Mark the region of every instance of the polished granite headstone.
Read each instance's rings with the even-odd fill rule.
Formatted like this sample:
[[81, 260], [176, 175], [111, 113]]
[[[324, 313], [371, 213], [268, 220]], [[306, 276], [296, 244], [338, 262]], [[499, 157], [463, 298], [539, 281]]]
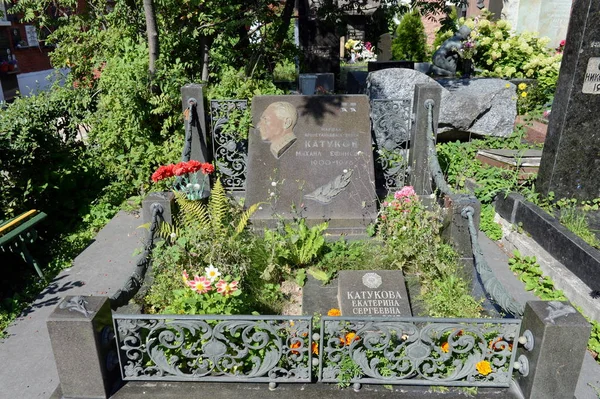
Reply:
[[[275, 227], [281, 218], [290, 220], [298, 216], [305, 217], [308, 225], [329, 221], [328, 234], [364, 234], [366, 227], [375, 219], [377, 214], [371, 141], [368, 98], [364, 95], [346, 96], [257, 96], [252, 101], [253, 129], [249, 136], [249, 160], [246, 196], [246, 205], [262, 203], [260, 208], [251, 218], [254, 227]], [[282, 122], [288, 123], [288, 132], [284, 134], [279, 131]], [[269, 106], [278, 102], [279, 118]]]
[[350, 271], [339, 272], [338, 297], [342, 316], [397, 317], [408, 317], [412, 316], [409, 300], [404, 277], [402, 271], [396, 270]]
[[536, 186], [543, 195], [553, 191], [556, 198], [577, 198], [583, 200], [589, 200], [600, 196], [600, 103], [600, 3], [596, 0], [574, 0], [557, 88], [550, 118]]

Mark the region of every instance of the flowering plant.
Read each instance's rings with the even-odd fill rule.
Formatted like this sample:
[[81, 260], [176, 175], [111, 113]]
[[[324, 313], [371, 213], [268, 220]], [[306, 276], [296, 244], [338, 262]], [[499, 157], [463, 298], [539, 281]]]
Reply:
[[376, 60], [376, 56], [374, 52], [373, 53], [374, 48], [370, 42], [363, 42], [359, 40], [352, 39], [348, 39], [344, 46], [347, 51], [347, 57], [352, 61], [372, 61]]
[[[176, 164], [162, 165], [151, 175], [152, 182], [156, 182], [176, 176], [177, 178], [173, 185], [173, 189], [186, 194], [187, 198], [191, 200], [197, 200], [203, 198], [203, 194], [206, 183], [208, 179], [208, 175], [214, 172], [214, 166], [208, 163], [203, 163], [196, 160], [192, 160], [185, 162], [180, 162]], [[200, 183], [199, 180], [199, 171], [202, 173]]]
[[165, 313], [188, 314], [224, 314], [228, 315], [240, 313], [244, 308], [244, 301], [241, 296], [242, 292], [239, 286], [239, 281], [231, 276], [222, 276], [221, 272], [212, 265], [210, 265], [204, 269], [205, 273], [202, 275], [194, 275], [192, 279], [185, 270], [181, 273], [185, 289], [176, 290], [174, 292], [175, 297], [170, 306], [165, 309]]

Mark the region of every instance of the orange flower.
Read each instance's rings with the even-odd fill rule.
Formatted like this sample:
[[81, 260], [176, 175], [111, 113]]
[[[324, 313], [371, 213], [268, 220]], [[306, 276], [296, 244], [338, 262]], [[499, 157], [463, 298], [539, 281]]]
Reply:
[[449, 351], [449, 344], [448, 342], [444, 342], [441, 346], [442, 347], [440, 347], [443, 352], [448, 353]]
[[[503, 345], [497, 347], [496, 344], [500, 342], [503, 342], [503, 338], [499, 337], [494, 340], [490, 341], [489, 346], [490, 349], [497, 351], [503, 350]], [[508, 347], [511, 352], [512, 350], [512, 345], [513, 344], [509, 343]]]
[[302, 345], [301, 340], [300, 342], [299, 340], [294, 342], [290, 345], [291, 353], [294, 354], [298, 355], [299, 353], [299, 352], [292, 349], [295, 349], [300, 348]]
[[334, 316], [336, 317], [341, 316], [341, 312], [340, 310], [336, 308], [333, 308], [329, 310], [327, 314], [329, 316]]
[[491, 373], [492, 371], [490, 363], [488, 361], [482, 360], [476, 364], [476, 368], [479, 373], [484, 376], [485, 376]]
[[350, 332], [346, 334], [345, 337], [340, 337], [340, 342], [341, 340], [342, 345], [350, 345], [353, 341], [357, 341], [361, 338], [358, 336], [353, 332]]
[[318, 343], [314, 342], [313, 342], [311, 346], [311, 350], [313, 354], [318, 355], [319, 353], [318, 347]]

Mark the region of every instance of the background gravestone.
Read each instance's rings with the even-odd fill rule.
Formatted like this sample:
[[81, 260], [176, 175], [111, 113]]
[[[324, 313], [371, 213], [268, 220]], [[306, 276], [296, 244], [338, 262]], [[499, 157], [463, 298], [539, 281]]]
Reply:
[[[280, 217], [290, 220], [299, 215], [305, 217], [309, 225], [329, 221], [329, 233], [363, 234], [366, 227], [377, 215], [369, 114], [369, 103], [366, 95], [350, 96], [258, 96], [253, 99], [252, 107], [253, 125], [260, 128], [252, 130], [249, 137], [249, 159], [246, 204], [264, 203], [251, 219], [256, 227], [275, 227]], [[296, 138], [286, 150], [280, 154], [275, 153], [270, 141], [262, 141], [260, 131], [261, 117], [269, 105], [276, 102], [287, 102], [295, 107], [298, 119], [292, 131]]]
[[525, 31], [534, 32], [538, 32], [540, 37], [546, 37], [550, 38], [549, 48], [557, 48], [561, 40], [566, 37], [572, 0], [520, 0], [518, 8], [518, 12], [517, 23], [515, 27], [517, 33], [521, 33]]
[[338, 295], [342, 316], [407, 317], [412, 316], [408, 295], [402, 270], [350, 271], [339, 272]]
[[589, 200], [600, 196], [600, 118], [597, 113], [600, 108], [600, 3], [596, 0], [576, 0], [574, 4], [556, 91], [551, 113], [536, 186], [541, 193], [547, 194], [551, 191], [555, 193], [555, 198], [574, 198]]

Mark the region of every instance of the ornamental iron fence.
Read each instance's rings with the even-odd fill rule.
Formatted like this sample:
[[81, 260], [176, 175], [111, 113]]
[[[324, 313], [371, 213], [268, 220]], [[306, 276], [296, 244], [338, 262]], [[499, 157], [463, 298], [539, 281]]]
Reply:
[[239, 118], [246, 111], [249, 101], [236, 99], [237, 100], [210, 100], [210, 112], [212, 131], [213, 152], [217, 169], [221, 174], [222, 182], [225, 188], [231, 191], [243, 191], [245, 188], [247, 161], [248, 149], [248, 143], [244, 135], [239, 132], [232, 130], [226, 128], [232, 118]]
[[411, 100], [391, 99], [373, 99], [371, 103], [371, 110], [372, 132], [376, 146], [375, 163], [376, 169], [382, 173], [384, 181], [383, 185], [389, 191], [397, 190], [405, 185], [408, 162], [409, 143], [411, 131]]
[[508, 387], [511, 381], [521, 320], [515, 319], [447, 319], [425, 318], [380, 318], [366, 319], [351, 317], [322, 317], [319, 347], [319, 380], [323, 382], [335, 382], [381, 384], [498, 387]]
[[123, 380], [182, 381], [259, 382], [310, 382], [312, 378], [311, 333], [311, 317], [295, 316], [189, 316], [113, 315], [115, 335], [118, 348], [120, 368]]

